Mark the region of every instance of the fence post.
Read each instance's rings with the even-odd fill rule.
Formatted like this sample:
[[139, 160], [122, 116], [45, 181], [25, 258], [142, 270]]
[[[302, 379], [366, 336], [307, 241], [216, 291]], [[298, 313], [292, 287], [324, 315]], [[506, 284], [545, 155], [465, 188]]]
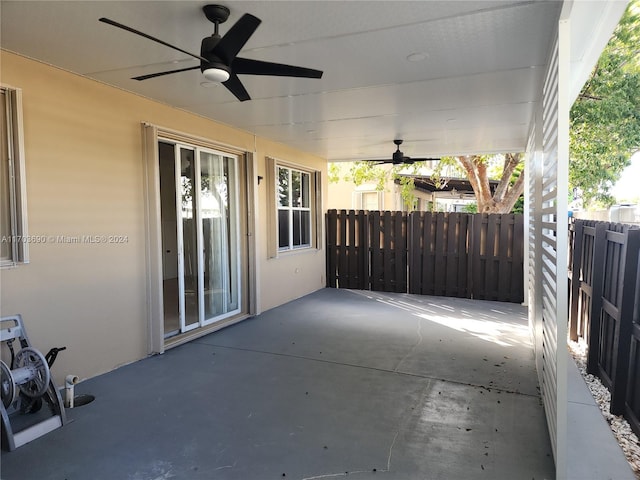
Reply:
[[379, 211], [371, 211], [369, 214], [369, 238], [368, 243], [370, 250], [371, 265], [370, 272], [371, 277], [370, 284], [370, 289], [373, 291], [378, 291], [382, 290], [381, 283], [383, 269], [382, 262], [382, 256], [380, 250], [380, 225], [381, 215]]
[[611, 399], [610, 412], [615, 415], [624, 413], [629, 366], [629, 361], [633, 323], [637, 267], [638, 263], [638, 251], [640, 247], [640, 230], [634, 229], [628, 229], [625, 235], [625, 243], [623, 247], [624, 269], [622, 273], [622, 288], [620, 294], [619, 310], [620, 314], [618, 331], [615, 340], [617, 344], [614, 351], [616, 351], [614, 373], [612, 380], [613, 385]]
[[511, 278], [511, 286], [510, 302], [525, 302], [525, 292], [524, 277], [522, 273], [525, 267], [524, 256], [524, 219], [523, 215], [514, 215], [512, 247], [513, 250], [512, 255]]
[[419, 211], [413, 211], [408, 214], [407, 223], [407, 254], [408, 278], [407, 293], [420, 293], [416, 288], [419, 282], [418, 277], [420, 270], [418, 260], [420, 259], [416, 252], [420, 247], [419, 240], [416, 239], [415, 234], [416, 228], [415, 223], [420, 221], [418, 220], [420, 213]]
[[583, 245], [583, 231], [584, 225], [582, 220], [575, 219], [574, 225], [574, 229], [572, 253], [571, 275], [569, 327], [569, 336], [572, 341], [578, 341], [578, 307], [580, 291], [580, 269]]
[[326, 254], [326, 278], [327, 286], [331, 288], [336, 288], [337, 286], [336, 276], [337, 262], [336, 246], [337, 236], [337, 210], [333, 209], [327, 211], [326, 218]]
[[359, 249], [361, 261], [360, 270], [361, 281], [360, 282], [360, 288], [364, 290], [370, 290], [370, 271], [369, 273], [370, 258], [369, 237], [368, 228], [369, 224], [367, 212], [360, 210], [359, 213]]
[[475, 240], [476, 222], [478, 214], [469, 214], [468, 239], [467, 256], [468, 254], [467, 265], [467, 287], [466, 298], [470, 299], [474, 298], [474, 292], [475, 288], [474, 283], [475, 247]]

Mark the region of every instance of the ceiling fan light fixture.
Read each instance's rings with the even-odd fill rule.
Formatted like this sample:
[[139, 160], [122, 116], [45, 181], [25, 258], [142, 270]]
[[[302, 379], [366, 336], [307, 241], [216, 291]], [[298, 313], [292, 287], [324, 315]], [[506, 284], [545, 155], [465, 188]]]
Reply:
[[203, 74], [206, 79], [212, 82], [222, 83], [226, 81], [230, 78], [230, 73], [226, 70], [221, 68], [213, 67], [212, 68], [208, 68], [203, 71]]

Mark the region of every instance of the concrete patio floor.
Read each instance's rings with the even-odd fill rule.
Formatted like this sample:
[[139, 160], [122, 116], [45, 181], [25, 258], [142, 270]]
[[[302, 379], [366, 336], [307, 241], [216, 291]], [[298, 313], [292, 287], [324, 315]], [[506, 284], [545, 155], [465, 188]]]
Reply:
[[524, 308], [514, 304], [398, 294], [324, 289], [231, 327], [79, 384], [76, 392], [96, 395], [94, 403], [66, 411], [72, 422], [10, 453], [2, 452], [2, 480], [103, 480], [229, 479], [254, 480], [283, 479], [309, 480], [353, 476], [359, 479], [445, 479], [538, 480], [554, 478], [554, 466], [537, 381]]

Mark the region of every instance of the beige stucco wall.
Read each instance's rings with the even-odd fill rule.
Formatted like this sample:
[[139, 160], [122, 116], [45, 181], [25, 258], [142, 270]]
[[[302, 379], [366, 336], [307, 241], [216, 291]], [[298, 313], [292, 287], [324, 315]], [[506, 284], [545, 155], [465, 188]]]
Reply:
[[[29, 235], [45, 235], [50, 241], [30, 244], [30, 264], [0, 270], [0, 315], [22, 314], [32, 343], [44, 353], [54, 346], [66, 346], [53, 367], [54, 378], [59, 385], [64, 375], [71, 373], [88, 378], [147, 356], [147, 275], [143, 146], [141, 122], [147, 122], [239, 148], [255, 152], [258, 175], [265, 176], [265, 154], [326, 172], [326, 160], [262, 139], [255, 139], [253, 135], [50, 66], [2, 51], [0, 59], [0, 82], [23, 90], [23, 102]], [[266, 185], [263, 181], [257, 188], [257, 256], [258, 310], [264, 310], [324, 287], [324, 250], [314, 250], [268, 260], [266, 252], [267, 218]], [[113, 244], [63, 243], [61, 237], [116, 235], [126, 237], [126, 242]]]

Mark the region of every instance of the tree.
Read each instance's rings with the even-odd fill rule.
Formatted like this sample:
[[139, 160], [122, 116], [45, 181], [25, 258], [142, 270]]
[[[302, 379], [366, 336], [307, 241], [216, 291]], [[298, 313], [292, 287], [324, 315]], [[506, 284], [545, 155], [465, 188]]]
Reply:
[[[453, 157], [459, 164], [465, 173], [473, 189], [477, 202], [477, 212], [482, 213], [510, 213], [524, 191], [525, 183], [525, 177], [523, 168], [523, 155], [519, 153], [509, 153], [502, 156], [502, 167], [494, 175], [490, 175], [490, 168], [495, 162], [498, 157], [489, 157], [481, 155], [473, 155]], [[499, 182], [492, 194], [489, 178], [498, 178]]]
[[640, 147], [640, 0], [632, 0], [629, 5], [573, 106], [570, 113], [570, 150], [569, 189], [580, 192], [585, 206], [595, 201], [610, 205], [614, 200], [609, 192], [630, 162], [630, 158]]

